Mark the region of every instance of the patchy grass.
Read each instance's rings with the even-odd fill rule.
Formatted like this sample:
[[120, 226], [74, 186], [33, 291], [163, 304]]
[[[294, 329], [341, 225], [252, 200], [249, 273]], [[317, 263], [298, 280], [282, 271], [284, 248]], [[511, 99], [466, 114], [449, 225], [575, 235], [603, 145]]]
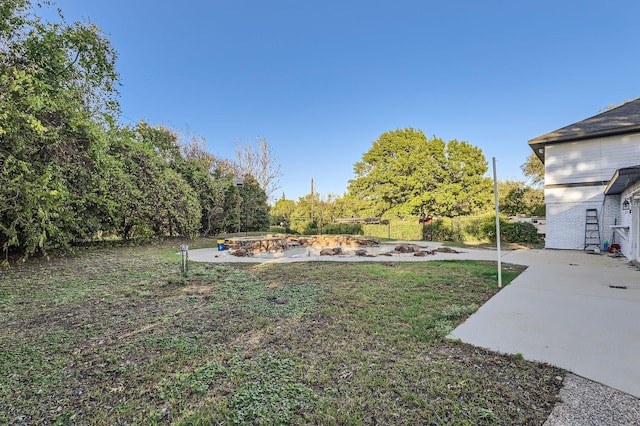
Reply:
[[[444, 336], [497, 291], [494, 263], [463, 261], [263, 264], [191, 265], [189, 277], [180, 277], [177, 245], [88, 249], [77, 256], [30, 262], [0, 273], [0, 423], [5, 424], [387, 424], [541, 424], [554, 406], [564, 372], [555, 368], [445, 340]], [[506, 264], [502, 277], [507, 283], [522, 270]]]

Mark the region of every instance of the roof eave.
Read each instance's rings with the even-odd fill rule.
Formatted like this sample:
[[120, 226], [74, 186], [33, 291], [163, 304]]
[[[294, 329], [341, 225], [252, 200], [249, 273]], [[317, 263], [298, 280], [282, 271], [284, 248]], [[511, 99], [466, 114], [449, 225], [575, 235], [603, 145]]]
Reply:
[[534, 150], [541, 148], [548, 144], [562, 143], [583, 140], [627, 134], [640, 132], [640, 125], [634, 125], [618, 128], [616, 128], [593, 132], [579, 132], [557, 138], [553, 136], [544, 135], [530, 140], [528, 143]]
[[[624, 168], [616, 170], [616, 171], [606, 187], [604, 191], [604, 195], [614, 195], [619, 194], [623, 192], [631, 185], [640, 180], [640, 165]], [[625, 180], [623, 184], [622, 182], [623, 178]]]

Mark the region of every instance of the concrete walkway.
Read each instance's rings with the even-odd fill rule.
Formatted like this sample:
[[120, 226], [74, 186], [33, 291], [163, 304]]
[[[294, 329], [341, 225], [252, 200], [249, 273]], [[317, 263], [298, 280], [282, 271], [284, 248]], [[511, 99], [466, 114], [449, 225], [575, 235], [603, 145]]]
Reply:
[[526, 359], [546, 362], [640, 398], [640, 272], [625, 259], [587, 253], [582, 251], [519, 250], [505, 254], [503, 262], [526, 265], [530, 267], [507, 287], [494, 296], [464, 323], [451, 333], [451, 337], [478, 346], [505, 353], [522, 354]]
[[443, 246], [440, 242], [434, 242], [397, 241], [392, 243], [382, 243], [376, 247], [363, 247], [366, 251], [375, 257], [359, 257], [354, 254], [355, 249], [344, 249], [344, 255], [334, 256], [320, 256], [319, 249], [310, 247], [289, 249], [283, 252], [263, 253], [248, 257], [235, 257], [228, 250], [222, 251], [212, 248], [189, 250], [189, 259], [198, 262], [222, 263], [227, 262], [256, 263], [285, 263], [305, 261], [339, 261], [343, 262], [374, 261], [413, 261], [467, 259], [476, 260], [488, 260], [495, 261], [497, 257], [497, 252], [493, 250], [466, 248], [455, 248], [461, 253], [437, 253], [431, 256], [421, 257], [416, 257], [411, 254], [400, 254], [396, 253], [389, 257], [380, 255], [386, 252], [393, 252], [395, 247], [400, 244], [415, 244], [424, 249], [433, 250]]

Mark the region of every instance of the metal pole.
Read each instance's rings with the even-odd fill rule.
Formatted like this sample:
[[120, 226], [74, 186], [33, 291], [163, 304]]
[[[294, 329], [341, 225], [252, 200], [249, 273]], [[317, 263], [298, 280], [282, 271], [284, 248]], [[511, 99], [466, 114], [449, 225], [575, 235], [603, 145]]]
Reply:
[[183, 277], [186, 277], [188, 273], [188, 245], [181, 245], [181, 272]]
[[500, 231], [499, 208], [498, 185], [497, 179], [496, 162], [496, 158], [494, 157], [492, 158], [493, 166], [494, 194], [495, 202], [496, 228], [497, 249], [498, 257], [498, 283], [500, 289], [502, 286], [501, 259], [501, 238]]

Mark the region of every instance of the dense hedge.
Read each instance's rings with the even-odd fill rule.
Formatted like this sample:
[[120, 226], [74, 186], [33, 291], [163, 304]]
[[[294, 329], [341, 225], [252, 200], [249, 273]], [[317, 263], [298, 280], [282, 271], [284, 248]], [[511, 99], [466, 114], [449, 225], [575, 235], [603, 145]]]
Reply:
[[[364, 235], [380, 238], [388, 238], [399, 240], [455, 241], [460, 242], [471, 242], [496, 241], [495, 230], [495, 215], [483, 215], [483, 216], [437, 219], [429, 224], [418, 224], [418, 218], [407, 218], [406, 220], [392, 219], [389, 228], [385, 225], [364, 225]], [[539, 238], [536, 227], [532, 223], [522, 222], [509, 222], [501, 217], [500, 224], [502, 237], [501, 241], [515, 243], [539, 243]]]
[[318, 227], [315, 223], [311, 222], [305, 228], [303, 234], [308, 235], [332, 234], [333, 235], [364, 235], [363, 227], [362, 224], [337, 223], [333, 223]]
[[67, 249], [107, 236], [133, 240], [142, 237], [207, 234], [228, 231], [266, 229], [269, 222], [267, 196], [250, 175], [244, 176], [244, 187], [235, 187], [230, 166], [207, 153], [201, 145], [180, 142], [177, 134], [169, 129], [140, 122], [134, 126], [119, 125], [118, 91], [119, 77], [115, 69], [116, 54], [107, 38], [94, 25], [86, 23], [49, 23], [34, 14], [37, 8], [50, 2], [33, 3], [28, 0], [0, 1], [0, 162], [0, 249], [5, 267], [10, 256], [27, 257], [34, 254], [46, 254], [56, 249]]

